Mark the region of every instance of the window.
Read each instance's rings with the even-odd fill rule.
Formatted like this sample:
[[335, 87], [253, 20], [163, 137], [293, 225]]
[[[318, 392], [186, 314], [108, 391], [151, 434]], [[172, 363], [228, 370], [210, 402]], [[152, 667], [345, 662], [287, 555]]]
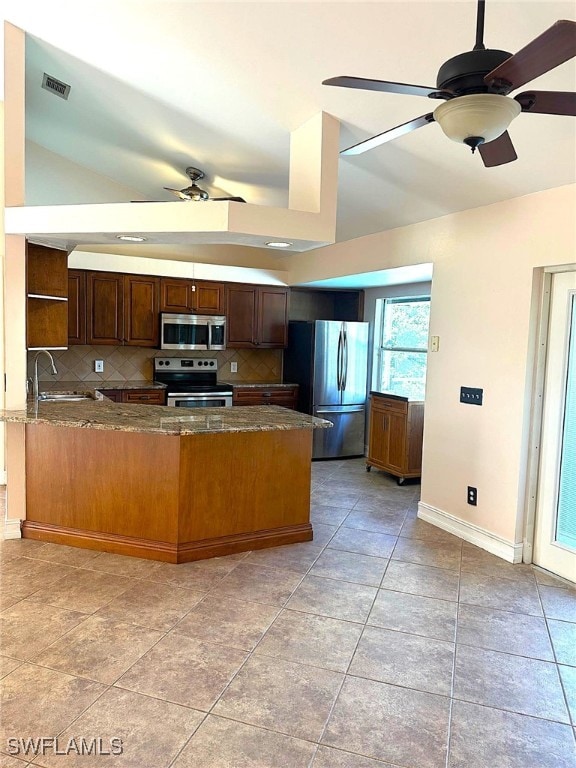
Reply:
[[418, 400], [424, 400], [426, 372], [430, 303], [430, 297], [411, 297], [409, 298], [390, 298], [377, 300], [376, 313], [375, 361], [373, 383], [374, 389]]

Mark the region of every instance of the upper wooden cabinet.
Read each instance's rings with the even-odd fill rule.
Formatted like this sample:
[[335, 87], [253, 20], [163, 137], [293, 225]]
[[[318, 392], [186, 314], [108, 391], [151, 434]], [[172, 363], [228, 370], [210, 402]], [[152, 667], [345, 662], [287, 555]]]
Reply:
[[227, 326], [227, 348], [284, 348], [287, 344], [288, 289], [274, 286], [239, 285], [228, 285], [226, 306]]
[[86, 272], [82, 270], [68, 270], [68, 345], [86, 345]]
[[129, 345], [147, 347], [157, 347], [159, 342], [159, 297], [160, 279], [156, 277], [133, 275], [124, 275], [124, 344]]
[[197, 281], [175, 278], [160, 278], [160, 311], [180, 313], [194, 312], [198, 314], [219, 315], [224, 314], [225, 304], [225, 287], [223, 283], [207, 281]]
[[[129, 345], [145, 347], [158, 347], [158, 338], [159, 287], [160, 279], [156, 277], [100, 272], [87, 272], [85, 277], [86, 281], [86, 328], [85, 343], [91, 345]], [[78, 301], [79, 308], [82, 301]]]
[[27, 349], [47, 348], [67, 348], [67, 301], [68, 293], [67, 270], [67, 252], [27, 242], [26, 272], [27, 280]]

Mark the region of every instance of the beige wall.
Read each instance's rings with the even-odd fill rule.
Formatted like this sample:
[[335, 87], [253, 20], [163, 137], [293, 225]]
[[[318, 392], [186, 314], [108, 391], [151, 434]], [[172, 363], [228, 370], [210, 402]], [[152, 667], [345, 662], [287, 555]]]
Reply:
[[[522, 526], [518, 524], [524, 512], [525, 469], [531, 396], [530, 379], [533, 358], [531, 312], [534, 272], [536, 268], [576, 261], [576, 186], [570, 185], [355, 240], [291, 258], [291, 282], [380, 269], [430, 261], [434, 263], [430, 334], [440, 336], [440, 352], [429, 355], [426, 405], [422, 486], [422, 501], [429, 506], [480, 527], [509, 542], [520, 541]], [[484, 405], [480, 407], [459, 404], [460, 385], [484, 388]], [[478, 487], [478, 507], [466, 504], [466, 486]]]

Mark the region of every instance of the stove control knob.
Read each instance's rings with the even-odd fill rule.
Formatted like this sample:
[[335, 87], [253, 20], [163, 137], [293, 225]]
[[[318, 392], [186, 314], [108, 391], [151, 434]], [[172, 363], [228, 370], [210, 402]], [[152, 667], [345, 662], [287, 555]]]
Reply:
[[215, 364], [214, 360], [213, 360], [209, 362], [210, 366], [214, 366]]
[[170, 366], [170, 362], [168, 359], [165, 363], [166, 366]]
[[163, 366], [164, 364], [164, 363], [161, 359], [158, 363], [159, 366]]

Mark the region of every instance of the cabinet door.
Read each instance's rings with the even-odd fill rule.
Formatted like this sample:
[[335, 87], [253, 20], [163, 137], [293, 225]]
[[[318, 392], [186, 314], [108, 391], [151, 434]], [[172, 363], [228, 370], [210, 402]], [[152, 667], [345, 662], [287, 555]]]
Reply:
[[387, 424], [386, 420], [387, 412], [372, 400], [370, 409], [369, 430], [369, 441], [368, 458], [375, 461], [379, 464], [388, 466], [389, 442], [389, 434], [386, 428]]
[[249, 285], [228, 286], [227, 293], [227, 347], [232, 348], [254, 347], [256, 339], [256, 313], [257, 287]]
[[50, 296], [61, 298], [67, 298], [67, 252], [62, 250], [27, 242], [26, 249], [26, 264], [27, 294]]
[[86, 345], [86, 273], [81, 270], [69, 270], [68, 275], [68, 345]]
[[194, 286], [195, 290], [193, 291], [191, 299], [194, 312], [199, 314], [216, 315], [220, 315], [224, 314], [225, 301], [224, 299], [225, 287], [223, 283], [212, 282], [208, 281], [195, 281]]
[[287, 314], [288, 290], [281, 288], [259, 287], [258, 292], [258, 325], [257, 344], [262, 347], [287, 347]]
[[393, 410], [386, 411], [388, 439], [388, 466], [392, 469], [396, 469], [399, 473], [404, 473], [408, 471], [406, 464], [407, 418], [405, 414], [399, 413]]
[[161, 294], [160, 301], [160, 311], [178, 313], [184, 313], [191, 312], [193, 308], [192, 299], [192, 289], [193, 285], [190, 280], [182, 279], [177, 279], [161, 278], [160, 285]]
[[106, 398], [114, 402], [122, 403], [122, 398], [123, 390], [119, 389], [112, 390], [106, 389], [102, 389], [101, 392]]
[[104, 344], [109, 345], [119, 345], [123, 344], [124, 328], [124, 275], [116, 273], [96, 272], [89, 272], [86, 277], [87, 301], [87, 327], [86, 338], [87, 344], [92, 345]]
[[157, 347], [159, 338], [159, 324], [158, 320], [159, 302], [159, 278], [147, 276], [131, 275], [126, 275], [124, 300], [125, 311], [124, 334], [124, 344], [129, 345], [147, 347]]

